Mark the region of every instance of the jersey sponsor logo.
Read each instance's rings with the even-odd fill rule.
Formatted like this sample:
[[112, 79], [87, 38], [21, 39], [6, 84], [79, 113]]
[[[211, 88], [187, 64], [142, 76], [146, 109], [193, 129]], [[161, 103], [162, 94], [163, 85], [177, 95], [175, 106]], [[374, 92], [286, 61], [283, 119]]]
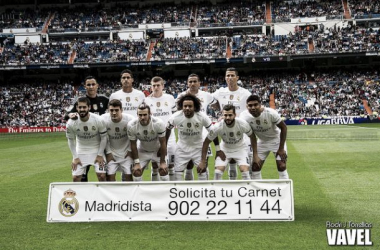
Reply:
[[159, 107], [161, 106], [160, 102], [156, 102], [156, 106]]
[[92, 130], [95, 131], [96, 131], [96, 127], [94, 126], [92, 126]]
[[130, 102], [130, 97], [126, 97], [126, 101], [129, 102]]
[[64, 198], [61, 199], [58, 206], [59, 212], [65, 217], [71, 217], [75, 215], [78, 212], [79, 208], [79, 204], [76, 198], [75, 199], [76, 193], [76, 192], [70, 189], [64, 192]]
[[94, 111], [95, 109], [95, 111], [99, 109], [98, 108], [97, 104], [93, 104], [92, 106]]
[[187, 123], [187, 127], [190, 128], [191, 128], [191, 123]]
[[262, 124], [260, 122], [260, 120], [256, 120], [256, 124], [258, 125]]
[[118, 132], [120, 132], [120, 128], [119, 127], [115, 127], [115, 131]]
[[88, 131], [88, 127], [86, 126], [84, 126], [84, 131]]

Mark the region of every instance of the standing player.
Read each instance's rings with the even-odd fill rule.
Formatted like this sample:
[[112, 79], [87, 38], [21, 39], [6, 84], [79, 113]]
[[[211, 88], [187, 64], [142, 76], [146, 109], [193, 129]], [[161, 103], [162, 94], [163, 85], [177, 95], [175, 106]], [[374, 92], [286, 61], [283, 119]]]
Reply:
[[[146, 98], [144, 102], [149, 106], [153, 117], [160, 118], [164, 123], [166, 125], [173, 112], [177, 111], [176, 110], [176, 105], [174, 97], [170, 95], [163, 92], [164, 86], [164, 80], [158, 76], [154, 76], [151, 81], [151, 86], [152, 94]], [[174, 132], [170, 137], [167, 143], [168, 164], [169, 164], [168, 168], [170, 180], [174, 180], [174, 162], [175, 156], [176, 140]], [[158, 180], [158, 167], [154, 166], [152, 170], [152, 180]], [[156, 164], [155, 162], [151, 164]]]
[[[99, 115], [101, 115], [105, 113], [107, 109], [109, 100], [106, 96], [96, 93], [98, 92], [99, 84], [98, 84], [96, 79], [92, 76], [86, 76], [84, 86], [86, 90], [86, 96], [90, 101], [90, 108], [89, 112]], [[65, 116], [65, 120], [72, 119], [78, 119], [78, 115], [76, 106], [77, 102], [77, 98], [75, 98], [72, 107]], [[87, 182], [88, 180], [87, 174], [88, 174], [90, 167], [89, 165], [82, 177], [81, 181], [83, 182]]]
[[230, 160], [235, 160], [239, 166], [243, 180], [251, 180], [249, 172], [249, 159], [248, 152], [246, 148], [247, 147], [244, 141], [244, 134], [250, 137], [251, 145], [256, 145], [256, 139], [255, 135], [247, 122], [239, 118], [236, 118], [235, 108], [232, 104], [228, 104], [223, 107], [223, 116], [224, 120], [215, 125], [208, 135], [203, 144], [202, 151], [202, 159], [201, 163], [198, 167], [198, 172], [202, 172], [207, 168], [206, 161], [206, 156], [209, 145], [211, 141], [218, 138], [219, 135], [222, 139], [220, 155], [221, 153], [223, 157], [217, 157], [215, 161], [215, 169], [214, 180], [221, 180], [226, 166]]
[[73, 182], [80, 182], [83, 174], [87, 166], [94, 166], [99, 181], [106, 181], [106, 172], [104, 159], [103, 157], [107, 142], [107, 130], [100, 116], [89, 112], [90, 106], [90, 100], [85, 97], [78, 98], [76, 107], [79, 113], [79, 119], [74, 120], [70, 119], [67, 123], [66, 137], [68, 138], [69, 147], [73, 156], [72, 167]]
[[259, 164], [252, 164], [252, 179], [262, 179], [261, 172], [262, 167], [266, 159], [270, 152], [274, 152], [280, 179], [290, 179], [286, 169], [287, 151], [286, 143], [287, 129], [286, 125], [282, 120], [279, 114], [273, 109], [262, 106], [260, 97], [256, 95], [252, 95], [247, 100], [247, 111], [245, 111], [241, 114], [241, 118], [248, 122], [252, 129], [259, 139], [257, 145], [257, 152], [260, 159]]
[[[123, 109], [123, 113], [129, 114], [135, 117], [136, 117], [137, 107], [141, 104], [142, 104], [145, 98], [145, 94], [141, 91], [133, 88], [133, 84], [134, 80], [132, 71], [127, 69], [123, 70], [120, 74], [120, 78], [122, 86], [122, 89], [111, 94], [110, 99], [110, 101], [114, 99], [116, 99], [122, 102]], [[123, 174], [122, 177], [122, 181], [126, 181]]]
[[[201, 102], [201, 107], [200, 112], [205, 113], [203, 114], [207, 115], [207, 107], [213, 102], [213, 98], [211, 94], [207, 92], [200, 90], [200, 80], [198, 75], [196, 74], [190, 74], [187, 81], [188, 89], [178, 95], [177, 100], [178, 100], [183, 96], [187, 94], [191, 94], [197, 97]], [[193, 162], [189, 162], [186, 169], [185, 174], [185, 180], [192, 180], [194, 179], [193, 174], [193, 166], [194, 166]], [[205, 139], [207, 135], [207, 131], [204, 127], [203, 132], [203, 139]], [[209, 147], [208, 153], [208, 157], [213, 155], [212, 154], [211, 147]]]
[[107, 129], [108, 138], [106, 150], [107, 168], [107, 181], [116, 181], [116, 171], [119, 170], [124, 174], [124, 180], [129, 181], [133, 181], [132, 176], [131, 169], [133, 165], [133, 161], [131, 157], [130, 148], [130, 140], [129, 142], [127, 127], [128, 129], [128, 122], [134, 119], [132, 115], [122, 113], [122, 103], [118, 100], [115, 99], [110, 101], [108, 108], [110, 112], [101, 116]]
[[[215, 101], [212, 105], [218, 109], [223, 110], [224, 105], [230, 104], [234, 106], [236, 110], [236, 115], [239, 116], [241, 112], [246, 109], [246, 99], [252, 94], [248, 90], [238, 86], [238, 82], [239, 78], [238, 71], [234, 68], [229, 68], [226, 70], [225, 79], [227, 84], [227, 88], [221, 88], [214, 92], [212, 95]], [[237, 178], [236, 163], [233, 159], [229, 165], [229, 176], [230, 180], [234, 180]], [[249, 154], [252, 155], [251, 149], [251, 145], [249, 145], [249, 141], [246, 136], [246, 142], [248, 146]]]
[[[201, 160], [202, 136], [202, 131], [204, 126], [208, 130], [210, 130], [212, 125], [210, 118], [200, 111], [201, 107], [201, 103], [198, 98], [190, 94], [186, 94], [178, 100], [177, 105], [178, 111], [172, 115], [168, 122], [167, 133], [166, 137], [169, 138], [172, 129], [176, 126], [178, 130], [178, 137], [175, 162], [175, 180], [183, 180], [183, 173], [188, 163], [191, 161], [197, 166], [199, 165]], [[209, 176], [205, 168], [204, 171], [198, 173], [198, 180], [207, 180]], [[218, 140], [214, 141], [215, 145], [219, 145]]]
[[121, 79], [122, 89], [111, 94], [110, 99], [110, 100], [117, 99], [122, 102], [123, 109], [123, 113], [125, 113], [129, 114], [136, 117], [137, 107], [144, 101], [145, 97], [145, 96], [143, 92], [139, 90], [137, 90], [133, 88], [133, 84], [134, 80], [132, 71], [131, 71], [127, 69], [122, 71], [120, 75]]
[[[143, 170], [146, 168], [150, 161], [157, 163], [151, 167], [157, 166], [160, 176], [161, 181], [169, 181], [168, 171], [166, 161], [167, 151], [165, 133], [165, 124], [161, 119], [151, 116], [150, 107], [144, 103], [138, 107], [137, 112], [138, 117], [128, 123], [128, 134], [131, 144], [131, 150], [134, 161], [134, 165], [132, 173], [134, 181], [141, 181], [142, 179]], [[137, 139], [140, 141], [139, 145], [137, 147]]]

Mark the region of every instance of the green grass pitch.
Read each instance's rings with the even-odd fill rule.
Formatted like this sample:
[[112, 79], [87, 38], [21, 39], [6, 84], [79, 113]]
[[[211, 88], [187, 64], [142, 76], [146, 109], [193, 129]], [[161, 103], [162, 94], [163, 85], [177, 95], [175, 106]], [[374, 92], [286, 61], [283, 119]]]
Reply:
[[[380, 183], [379, 179], [380, 155], [380, 125], [370, 125], [312, 126], [289, 126], [287, 143], [289, 155], [288, 164], [288, 172], [294, 183], [295, 211], [295, 222], [113, 222], [91, 223], [47, 223], [46, 218], [49, 183], [54, 182], [71, 182], [70, 164], [71, 156], [63, 133], [47, 134], [0, 135], [0, 188], [1, 206], [0, 249], [182, 249], [327, 249], [326, 221], [337, 222], [367, 222], [372, 224], [371, 239], [374, 245], [369, 249], [378, 249], [380, 242]], [[278, 176], [272, 155], [264, 165], [263, 178], [277, 180]], [[91, 170], [90, 179], [95, 181], [95, 173]], [[339, 247], [337, 248], [360, 249], [359, 247]]]

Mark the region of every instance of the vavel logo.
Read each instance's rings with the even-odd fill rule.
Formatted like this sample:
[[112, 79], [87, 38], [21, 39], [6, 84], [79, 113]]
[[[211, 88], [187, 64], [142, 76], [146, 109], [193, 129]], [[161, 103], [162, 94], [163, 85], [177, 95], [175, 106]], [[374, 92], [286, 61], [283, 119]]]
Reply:
[[344, 223], [339, 222], [335, 223], [327, 222], [326, 225], [327, 229], [326, 229], [328, 245], [333, 246], [372, 246], [373, 244], [371, 240], [371, 232], [372, 224], [363, 222], [361, 223], [356, 223], [349, 221], [351, 222], [342, 222]]

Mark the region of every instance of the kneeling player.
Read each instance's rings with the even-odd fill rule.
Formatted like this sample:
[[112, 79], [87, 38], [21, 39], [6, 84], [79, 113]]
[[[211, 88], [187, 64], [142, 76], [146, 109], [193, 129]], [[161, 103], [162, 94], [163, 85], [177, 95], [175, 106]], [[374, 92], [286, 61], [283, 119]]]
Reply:
[[107, 142], [107, 130], [100, 116], [89, 112], [90, 106], [90, 100], [86, 97], [80, 97], [76, 103], [79, 116], [77, 120], [70, 119], [67, 123], [66, 137], [68, 138], [69, 147], [73, 156], [72, 167], [73, 182], [80, 182], [83, 174], [86, 172], [86, 167], [93, 165], [94, 167], [99, 181], [106, 181], [106, 169], [104, 159], [103, 157]]
[[[209, 146], [210, 142], [219, 136], [222, 138], [221, 151], [216, 145], [217, 156], [215, 163], [215, 169], [214, 180], [221, 180], [225, 169], [228, 163], [232, 160], [236, 161], [240, 169], [242, 175], [242, 179], [247, 180], [251, 179], [249, 173], [249, 158], [244, 140], [244, 134], [248, 135], [251, 141], [251, 143], [255, 148], [256, 142], [255, 135], [249, 125], [243, 120], [239, 118], [236, 118], [235, 107], [228, 104], [223, 107], [223, 115], [224, 121], [219, 121], [209, 133], [203, 144], [202, 151], [202, 161], [198, 168], [198, 172], [204, 171], [207, 166], [205, 164], [208, 146]], [[257, 155], [255, 158], [257, 161]]]
[[[138, 117], [128, 123], [128, 134], [131, 144], [131, 149], [134, 162], [134, 166], [132, 172], [134, 181], [142, 181], [142, 176], [144, 169], [148, 166], [149, 162], [154, 162], [158, 164], [151, 167], [157, 166], [161, 181], [169, 181], [166, 154], [167, 156], [167, 151], [165, 133], [165, 125], [162, 120], [151, 116], [150, 107], [144, 103], [139, 106], [137, 112]], [[137, 139], [140, 141], [139, 146], [137, 146]]]
[[104, 122], [107, 129], [108, 139], [106, 150], [107, 168], [107, 181], [115, 181], [116, 172], [117, 170], [122, 171], [125, 181], [133, 181], [132, 177], [131, 170], [133, 162], [132, 157], [130, 150], [130, 141], [128, 137], [128, 122], [134, 119], [134, 116], [122, 112], [122, 104], [118, 99], [114, 99], [109, 102], [108, 108], [110, 112], [101, 116]]

